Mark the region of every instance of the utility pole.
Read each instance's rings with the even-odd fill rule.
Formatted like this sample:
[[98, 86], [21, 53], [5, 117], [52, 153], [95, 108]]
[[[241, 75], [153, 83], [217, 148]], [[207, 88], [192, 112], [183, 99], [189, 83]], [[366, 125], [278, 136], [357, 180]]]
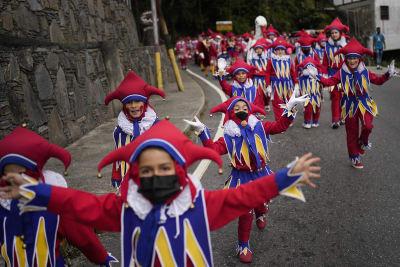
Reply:
[[161, 7], [161, 0], [156, 0], [157, 13], [160, 20], [161, 35], [166, 45], [168, 52], [175, 76], [176, 82], [180, 91], [184, 91], [184, 89], [180, 74], [179, 69], [177, 65], [173, 48], [173, 46], [171, 43], [171, 38], [168, 32], [168, 30], [163, 13]]
[[163, 90], [162, 72], [161, 69], [161, 62], [160, 47], [159, 43], [158, 24], [157, 13], [156, 4], [155, 0], [151, 0], [152, 17], [153, 23], [153, 31], [154, 39], [155, 51], [156, 71], [158, 86], [159, 90]]

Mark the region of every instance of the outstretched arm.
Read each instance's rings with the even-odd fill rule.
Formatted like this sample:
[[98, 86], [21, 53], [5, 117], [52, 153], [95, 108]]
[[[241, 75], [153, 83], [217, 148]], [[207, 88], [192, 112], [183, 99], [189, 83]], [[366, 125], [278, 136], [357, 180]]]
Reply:
[[216, 230], [238, 217], [246, 213], [250, 210], [275, 197], [281, 194], [287, 194], [286, 192], [294, 190], [297, 183], [304, 183], [312, 187], [316, 187], [310, 180], [310, 178], [320, 178], [320, 167], [311, 165], [321, 160], [318, 158], [311, 158], [311, 152], [300, 158], [292, 167], [277, 172], [277, 173], [266, 176], [249, 183], [240, 186], [234, 189], [223, 189], [215, 191], [205, 191], [205, 196], [208, 218], [210, 226], [210, 230]]
[[91, 193], [69, 188], [64, 188], [47, 184], [40, 183], [26, 175], [17, 173], [10, 173], [2, 178], [11, 185], [0, 188], [0, 192], [3, 192], [0, 197], [4, 199], [8, 199], [19, 198], [21, 212], [25, 212], [41, 210], [46, 210], [61, 215], [66, 219], [73, 220], [82, 224], [98, 229], [108, 231], [120, 231], [120, 216], [123, 203], [121, 198], [113, 193], [97, 196]]

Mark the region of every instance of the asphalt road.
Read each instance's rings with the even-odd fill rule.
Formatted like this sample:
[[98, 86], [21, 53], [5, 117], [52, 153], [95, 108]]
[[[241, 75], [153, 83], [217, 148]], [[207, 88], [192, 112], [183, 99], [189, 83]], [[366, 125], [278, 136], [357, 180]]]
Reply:
[[[267, 227], [263, 232], [259, 231], [253, 222], [250, 244], [253, 254], [253, 262], [250, 266], [400, 266], [400, 208], [400, 172], [399, 168], [400, 156], [400, 118], [398, 114], [398, 103], [400, 103], [400, 78], [394, 78], [382, 86], [372, 86], [372, 95], [378, 106], [379, 114], [374, 121], [374, 128], [370, 138], [373, 147], [362, 159], [364, 170], [352, 169], [347, 152], [344, 126], [336, 130], [330, 129], [330, 103], [328, 93], [325, 91], [319, 128], [309, 130], [302, 128], [303, 114], [300, 110], [292, 127], [282, 134], [272, 136], [273, 143], [269, 146], [271, 153], [270, 167], [276, 171], [284, 167], [297, 156], [310, 152], [321, 158], [322, 178], [317, 182], [318, 186], [315, 190], [303, 187], [307, 203], [284, 197], [278, 197], [272, 201], [270, 211], [267, 216]], [[212, 242], [215, 266], [242, 266], [234, 254], [237, 243], [237, 220], [212, 233]], [[213, 162], [204, 175], [201, 181], [206, 190], [214, 190], [222, 188], [225, 180], [230, 172], [228, 157], [224, 155], [224, 175], [217, 175], [218, 167]], [[221, 115], [208, 116], [209, 109], [221, 102], [215, 91], [199, 81], [204, 90], [206, 98], [205, 114], [200, 119], [211, 128], [211, 135], [215, 133]], [[190, 66], [191, 70], [204, 76], [197, 66]], [[209, 75], [208, 79], [219, 86], [216, 80]], [[267, 119], [273, 120], [272, 112], [267, 114]], [[193, 138], [200, 144], [200, 140]]]

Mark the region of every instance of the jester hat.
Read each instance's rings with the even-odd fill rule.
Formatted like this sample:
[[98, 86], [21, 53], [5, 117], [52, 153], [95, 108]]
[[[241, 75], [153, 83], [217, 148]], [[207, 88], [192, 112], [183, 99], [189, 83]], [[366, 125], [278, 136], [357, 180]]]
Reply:
[[212, 114], [218, 112], [225, 113], [224, 123], [230, 119], [231, 113], [232, 110], [235, 104], [239, 101], [243, 101], [247, 104], [249, 111], [249, 115], [259, 113], [264, 115], [266, 114], [265, 110], [249, 102], [246, 98], [239, 96], [235, 96], [218, 105], [214, 107], [210, 110], [210, 114]]
[[[142, 151], [150, 147], [158, 147], [164, 149], [182, 169], [186, 171], [196, 160], [207, 159], [214, 161], [222, 168], [222, 160], [219, 154], [209, 148], [193, 144], [182, 132], [171, 123], [163, 119], [148, 130], [142, 134], [129, 144], [113, 151], [103, 158], [98, 167], [99, 174], [103, 167], [112, 163], [119, 161], [129, 162], [132, 166], [127, 174], [134, 172], [136, 168], [132, 165], [136, 163]], [[121, 186], [121, 193], [123, 197], [126, 196], [127, 190], [127, 178], [126, 176]], [[186, 177], [179, 176], [179, 182], [182, 187], [187, 183]], [[136, 184], [140, 185], [140, 177], [138, 176], [131, 177]]]
[[322, 70], [322, 65], [316, 60], [310, 56], [309, 56], [301, 63], [296, 66], [296, 70], [297, 74], [300, 68], [304, 69], [311, 65], [315, 67], [321, 72]]
[[311, 48], [312, 44], [312, 43], [316, 41], [316, 39], [311, 37], [312, 36], [306, 35], [307, 36], [303, 36], [296, 41], [301, 45], [302, 48]]
[[323, 41], [327, 42], [325, 41], [327, 41], [326, 35], [321, 32], [320, 32], [316, 39], [316, 41], [320, 42], [319, 43]]
[[105, 101], [106, 106], [112, 100], [116, 99], [120, 100], [124, 104], [134, 100], [141, 101], [147, 103], [150, 96], [155, 94], [159, 95], [165, 99], [165, 93], [161, 90], [157, 88], [150, 86], [136, 74], [132, 71], [129, 72], [118, 87], [118, 88], [106, 96]]
[[272, 24], [270, 24], [268, 28], [263, 31], [263, 32], [266, 36], [271, 35], [279, 35], [279, 31], [274, 28]]
[[333, 30], [337, 30], [341, 32], [349, 32], [349, 27], [343, 24], [337, 16], [331, 23], [331, 24], [327, 26], [324, 28], [324, 32], [327, 32]]
[[5, 164], [15, 164], [20, 165], [32, 171], [41, 173], [44, 166], [48, 159], [52, 157], [58, 158], [64, 165], [66, 171], [71, 161], [71, 156], [68, 151], [56, 145], [49, 142], [45, 139], [32, 131], [22, 127], [18, 127], [0, 141], [0, 173], [3, 173]]
[[239, 71], [243, 71], [247, 73], [252, 73], [255, 69], [256, 71], [256, 67], [253, 66], [248, 64], [241, 59], [239, 57], [231, 67], [227, 69], [227, 72], [233, 75], [237, 75], [235, 74]]
[[334, 55], [342, 54], [346, 57], [352, 56], [360, 58], [363, 54], [367, 53], [373, 56], [374, 55], [372, 51], [371, 50], [364, 47], [354, 38], [352, 38], [347, 44], [347, 45], [337, 51]]
[[287, 42], [286, 41], [283, 37], [278, 37], [271, 45], [272, 48], [277, 49], [282, 49], [286, 50], [287, 48], [293, 46]]

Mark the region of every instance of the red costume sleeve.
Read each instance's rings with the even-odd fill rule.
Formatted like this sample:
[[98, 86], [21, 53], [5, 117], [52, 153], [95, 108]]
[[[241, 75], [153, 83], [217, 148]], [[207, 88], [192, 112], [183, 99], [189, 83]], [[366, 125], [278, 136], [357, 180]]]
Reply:
[[52, 186], [50, 199], [48, 205], [48, 210], [61, 215], [66, 219], [73, 220], [82, 224], [101, 230], [117, 232], [121, 230], [120, 223], [121, 210], [123, 203], [121, 197], [116, 195], [113, 193], [106, 194], [102, 196], [97, 196], [93, 194], [75, 189]]
[[320, 78], [320, 82], [325, 86], [333, 86], [341, 82], [340, 77], [340, 70], [336, 72], [335, 75], [331, 76], [330, 78], [326, 78], [322, 77]]
[[323, 58], [322, 67], [321, 72], [324, 74], [328, 74], [328, 67], [329, 63], [326, 51], [324, 51]]
[[292, 122], [292, 119], [286, 116], [281, 116], [279, 120], [274, 122], [268, 121], [263, 123], [263, 126], [266, 134], [270, 134], [272, 135], [282, 133], [286, 131], [289, 127], [289, 126]]
[[265, 78], [266, 86], [269, 86], [270, 84], [270, 78], [273, 73], [272, 74], [273, 70], [272, 63], [271, 59], [269, 59], [267, 65]]
[[380, 76], [377, 75], [369, 70], [368, 69], [369, 74], [370, 82], [377, 85], [380, 85], [384, 83], [388, 80], [388, 76], [385, 74], [384, 74]]
[[298, 83], [297, 76], [295, 71], [294, 64], [291, 64], [290, 73], [292, 79], [294, 84]]
[[214, 150], [221, 155], [223, 155], [227, 153], [227, 150], [225, 141], [223, 137], [221, 137], [216, 141], [215, 142], [211, 139], [208, 139], [204, 141], [203, 140], [203, 145], [206, 147], [210, 148]]
[[111, 178], [115, 180], [120, 180], [122, 179], [121, 174], [121, 172], [119, 168], [117, 170], [117, 166], [116, 162], [114, 162], [112, 168], [112, 174]]
[[232, 96], [232, 84], [231, 86], [228, 82], [227, 83], [225, 79], [220, 79], [222, 80], [219, 80], [220, 85], [222, 89], [225, 93], [226, 94], [230, 96]]
[[277, 196], [279, 193], [275, 180], [275, 174], [271, 174], [271, 175], [261, 178], [249, 183], [240, 186], [234, 189], [223, 189], [215, 191], [205, 191], [205, 198], [210, 229], [212, 231], [220, 228], [236, 218], [248, 212], [252, 209]]
[[58, 232], [67, 239], [69, 243], [70, 243], [77, 248], [92, 262], [96, 264], [103, 263], [106, 259], [108, 255], [107, 251], [105, 249], [99, 240], [93, 229], [87, 226], [78, 223], [72, 220], [64, 218], [63, 216], [60, 216], [60, 222]]

